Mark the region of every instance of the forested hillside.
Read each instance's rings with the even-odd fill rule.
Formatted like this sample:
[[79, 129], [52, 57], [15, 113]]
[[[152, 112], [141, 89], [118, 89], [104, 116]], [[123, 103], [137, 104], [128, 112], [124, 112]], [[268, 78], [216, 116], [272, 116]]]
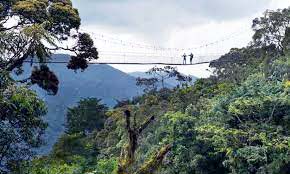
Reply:
[[[48, 64], [49, 59], [58, 59], [51, 56], [53, 51], [69, 51], [73, 54], [67, 64], [67, 69], [86, 71], [89, 61], [98, 60], [98, 52], [89, 34], [78, 32], [81, 22], [78, 12], [69, 0], [5, 0], [0, 2], [0, 174], [7, 174], [194, 174], [290, 174], [290, 7], [282, 10], [268, 11], [261, 17], [254, 19], [252, 27], [254, 33], [252, 42], [245, 48], [233, 48], [226, 54], [209, 64], [213, 74], [209, 78], [197, 79], [194, 84], [188, 83], [192, 78], [185, 77], [173, 67], [155, 68], [151, 69], [152, 73], [165, 72], [168, 77], [176, 77], [179, 82], [187, 82], [172, 89], [166, 88], [163, 77], [161, 90], [155, 86], [161, 80], [154, 78], [140, 78], [135, 81], [137, 85], [144, 87], [144, 94], [129, 100], [118, 102], [114, 108], [106, 107], [99, 98], [82, 98], [75, 106], [70, 106], [65, 114], [67, 121], [65, 133], [60, 137], [48, 156], [35, 156], [34, 149], [42, 146], [44, 133], [48, 125], [43, 121], [48, 109], [45, 103], [30, 87], [36, 85], [45, 90], [48, 95], [58, 96], [60, 84], [66, 82]], [[30, 76], [24, 79], [16, 79], [10, 75], [12, 71], [19, 75], [23, 73], [23, 63], [29, 63], [30, 57], [37, 57], [37, 62], [31, 71]], [[65, 48], [61, 44], [69, 39], [75, 42], [74, 46]], [[13, 16], [16, 24], [9, 27], [7, 23]]]
[[[273, 12], [266, 12], [265, 16], [254, 20], [253, 27], [255, 34], [250, 46], [239, 49], [234, 49], [209, 65], [215, 70], [213, 75], [209, 78], [197, 80], [194, 85], [186, 85], [172, 89], [150, 90], [143, 95], [109, 110], [95, 99], [86, 99], [81, 101], [77, 107], [69, 109], [67, 131], [60, 139], [49, 156], [35, 159], [23, 170], [27, 173], [83, 173], [106, 174], [147, 174], [151, 173], [172, 174], [215, 173], [258, 174], [286, 174], [290, 172], [290, 67], [289, 36], [290, 8]], [[279, 35], [282, 30], [285, 35]]]

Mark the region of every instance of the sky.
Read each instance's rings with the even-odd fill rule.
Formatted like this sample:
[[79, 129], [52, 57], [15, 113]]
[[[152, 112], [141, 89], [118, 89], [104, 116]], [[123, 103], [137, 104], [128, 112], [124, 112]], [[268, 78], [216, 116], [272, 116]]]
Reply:
[[[192, 52], [195, 56], [195, 61], [215, 59], [229, 51], [230, 48], [237, 47], [244, 47], [251, 41], [252, 33], [251, 26], [252, 20], [256, 17], [262, 16], [264, 11], [268, 9], [273, 10], [290, 6], [290, 0], [72, 0], [73, 4], [79, 11], [82, 21], [81, 31], [90, 33], [100, 53], [100, 62], [162, 62], [179, 63], [183, 61], [181, 57], [184, 53], [189, 54]], [[185, 74], [190, 74], [199, 77], [206, 77], [211, 73], [208, 69], [208, 63], [203, 65], [185, 66], [177, 66], [178, 70]], [[125, 72], [144, 71], [148, 70], [151, 66], [121, 65], [111, 65]]]

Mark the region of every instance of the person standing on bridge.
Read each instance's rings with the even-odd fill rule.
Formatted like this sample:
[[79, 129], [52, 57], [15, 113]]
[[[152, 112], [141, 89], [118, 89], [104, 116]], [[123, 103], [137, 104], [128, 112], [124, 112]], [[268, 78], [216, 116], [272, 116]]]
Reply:
[[186, 64], [186, 59], [187, 55], [184, 53], [183, 57], [182, 55], [183, 59], [183, 64]]
[[194, 56], [192, 52], [189, 56], [190, 58], [190, 64], [192, 64], [193, 58]]

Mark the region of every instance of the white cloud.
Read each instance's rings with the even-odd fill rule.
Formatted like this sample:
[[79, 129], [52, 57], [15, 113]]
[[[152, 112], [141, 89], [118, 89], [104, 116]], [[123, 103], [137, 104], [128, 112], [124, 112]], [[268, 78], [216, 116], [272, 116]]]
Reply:
[[[192, 50], [195, 55], [202, 54], [207, 54], [224, 53], [233, 47], [239, 47], [246, 46], [251, 39], [252, 32], [250, 27], [252, 19], [261, 15], [267, 9], [271, 9], [284, 8], [290, 6], [290, 0], [193, 0], [131, 0], [99, 0], [95, 1], [89, 0], [73, 0], [74, 4], [80, 11], [85, 30], [90, 31], [126, 41], [155, 45], [159, 45], [165, 47], [175, 47], [182, 48], [193, 47], [197, 45], [202, 45], [217, 40], [221, 40], [232, 35], [236, 36], [214, 46], [202, 49]], [[108, 42], [112, 39], [104, 38], [107, 42], [97, 39], [96, 44], [100, 51], [127, 52], [137, 52], [154, 53], [154, 51], [132, 47]], [[207, 76], [206, 65], [200, 66], [178, 67], [184, 73], [190, 73], [202, 77]], [[125, 66], [113, 66], [127, 72], [146, 70], [151, 66]], [[172, 57], [176, 60], [180, 61], [180, 55], [184, 53], [181, 49], [179, 52], [167, 52], [163, 51], [155, 52], [155, 54]], [[124, 61], [122, 56], [101, 55], [101, 59], [106, 60]], [[159, 59], [166, 62], [169, 58]]]

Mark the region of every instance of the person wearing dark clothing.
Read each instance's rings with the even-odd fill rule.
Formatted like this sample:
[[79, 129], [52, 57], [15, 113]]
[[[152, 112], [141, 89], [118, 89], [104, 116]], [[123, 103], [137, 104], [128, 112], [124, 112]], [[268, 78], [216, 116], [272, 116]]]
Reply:
[[186, 64], [186, 59], [187, 55], [184, 53], [183, 57], [182, 55], [183, 59], [183, 64]]
[[190, 58], [190, 64], [192, 64], [193, 58], [194, 56], [192, 52], [189, 56]]

